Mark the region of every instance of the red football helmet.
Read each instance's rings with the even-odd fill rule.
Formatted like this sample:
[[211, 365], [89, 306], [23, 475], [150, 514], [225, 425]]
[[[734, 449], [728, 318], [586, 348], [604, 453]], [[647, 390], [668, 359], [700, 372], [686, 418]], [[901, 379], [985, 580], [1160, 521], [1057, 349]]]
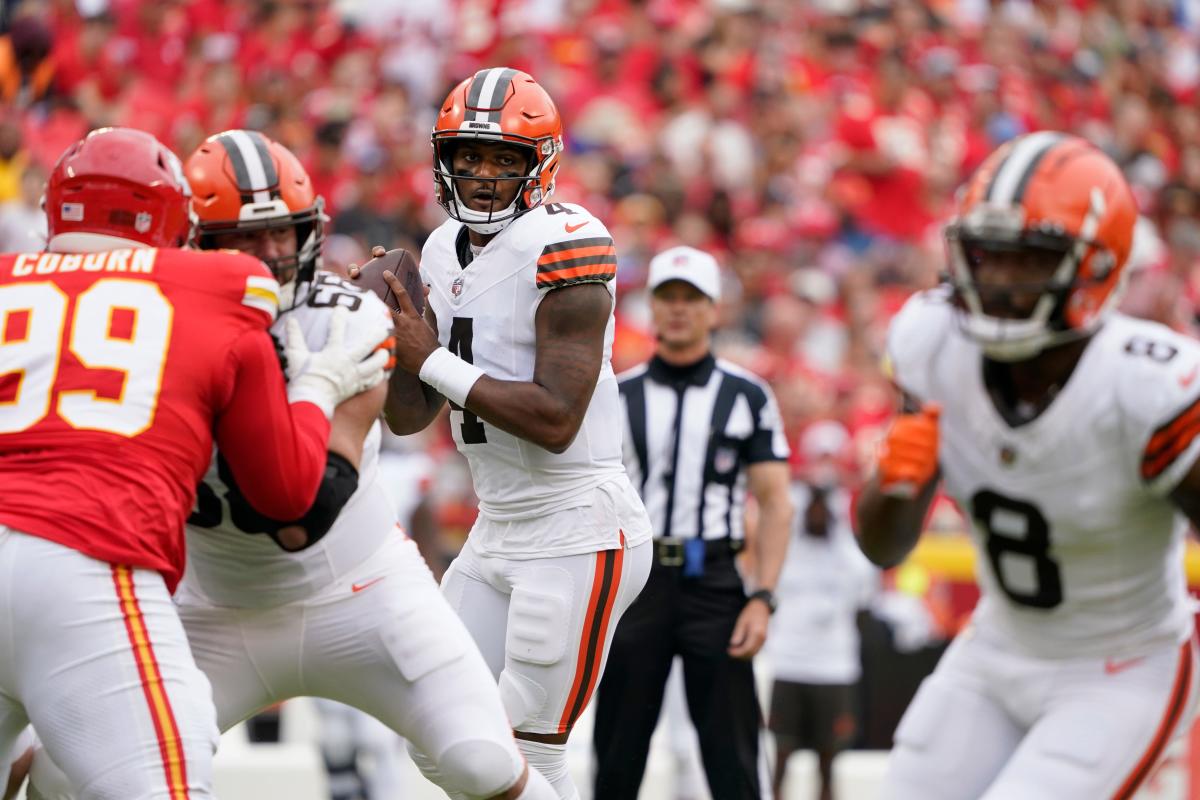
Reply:
[[[1134, 197], [1119, 167], [1108, 156], [1080, 137], [1045, 130], [1020, 137], [1000, 147], [981, 166], [959, 193], [957, 215], [946, 230], [951, 276], [963, 328], [991, 357], [1002, 360], [1024, 360], [1046, 348], [1088, 335], [1098, 327], [1119, 301], [1138, 213]], [[1042, 283], [1022, 287], [982, 285], [976, 273], [984, 259], [1001, 252], [1033, 264], [1038, 259], [1054, 268]], [[1037, 298], [1027, 317], [995, 316], [985, 312], [984, 291], [993, 297], [1019, 291]]]
[[48, 225], [48, 250], [68, 252], [88, 252], [124, 246], [180, 247], [186, 242], [188, 231], [188, 204], [191, 194], [178, 157], [149, 133], [131, 128], [101, 128], [70, 146], [60, 157], [48, 179], [43, 205]]
[[[519, 216], [546, 202], [553, 192], [563, 149], [563, 128], [559, 112], [547, 92], [528, 74], [511, 68], [499, 67], [481, 70], [455, 87], [442, 105], [432, 135], [434, 154], [435, 197], [449, 215], [479, 233], [495, 233]], [[494, 181], [520, 181], [521, 188], [512, 204], [506, 208], [488, 212], [474, 211], [462, 202], [455, 187], [452, 163], [454, 144], [463, 139], [502, 142], [528, 148], [530, 156], [528, 173], [513, 178], [499, 177]]]

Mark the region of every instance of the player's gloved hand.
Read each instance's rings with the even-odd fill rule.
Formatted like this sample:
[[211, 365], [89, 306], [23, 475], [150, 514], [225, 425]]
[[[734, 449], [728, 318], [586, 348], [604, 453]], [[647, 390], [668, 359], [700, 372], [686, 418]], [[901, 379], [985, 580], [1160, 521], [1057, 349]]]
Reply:
[[880, 447], [877, 462], [877, 477], [881, 491], [886, 495], [902, 499], [913, 499], [937, 473], [939, 444], [938, 421], [941, 408], [939, 404], [928, 404], [918, 412], [901, 414], [893, 422]]
[[351, 345], [344, 340], [349, 311], [344, 307], [337, 307], [332, 314], [327, 339], [323, 349], [310, 351], [295, 315], [289, 315], [286, 322], [286, 339], [284, 350], [287, 359], [288, 395], [290, 402], [307, 401], [317, 405], [331, 418], [335, 407], [344, 400], [376, 385], [387, 377], [387, 371], [394, 360], [391, 349], [394, 344], [388, 322], [382, 316], [371, 321], [379, 327], [372, 335], [364, 335], [358, 343]]

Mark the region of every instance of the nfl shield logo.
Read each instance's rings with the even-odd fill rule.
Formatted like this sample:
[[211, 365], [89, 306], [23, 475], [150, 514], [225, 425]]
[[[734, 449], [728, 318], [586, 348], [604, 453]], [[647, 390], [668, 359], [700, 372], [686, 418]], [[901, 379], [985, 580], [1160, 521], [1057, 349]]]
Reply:
[[152, 216], [147, 212], [139, 212], [135, 218], [134, 227], [137, 232], [141, 233], [145, 233], [150, 229], [152, 222]]
[[735, 450], [731, 448], [719, 448], [715, 451], [714, 458], [714, 470], [718, 473], [722, 474], [730, 472], [735, 468], [737, 461], [737, 455]]
[[460, 296], [462, 292], [464, 282], [462, 277], [458, 277], [453, 282], [451, 286], [451, 294], [456, 298]]

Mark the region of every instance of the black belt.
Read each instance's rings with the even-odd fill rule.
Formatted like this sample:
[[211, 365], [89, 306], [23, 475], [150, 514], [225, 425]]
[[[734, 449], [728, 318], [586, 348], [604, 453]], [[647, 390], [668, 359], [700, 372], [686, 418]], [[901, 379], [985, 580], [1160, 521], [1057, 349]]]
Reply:
[[[669, 537], [654, 538], [654, 551], [656, 559], [661, 566], [670, 567], [682, 567], [685, 563], [685, 539]], [[704, 541], [704, 561], [709, 562], [716, 561], [723, 558], [731, 558], [743, 549], [744, 542], [739, 539], [723, 538]]]

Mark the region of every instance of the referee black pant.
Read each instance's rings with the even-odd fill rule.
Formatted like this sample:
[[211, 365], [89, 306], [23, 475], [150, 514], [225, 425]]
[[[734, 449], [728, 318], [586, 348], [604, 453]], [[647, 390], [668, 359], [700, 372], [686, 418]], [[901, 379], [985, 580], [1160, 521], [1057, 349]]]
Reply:
[[682, 656], [687, 701], [691, 718], [697, 730], [706, 777], [714, 800], [761, 800], [759, 768], [759, 735], [762, 723], [751, 663], [728, 656], [727, 647], [737, 618], [747, 599], [731, 553], [725, 549], [724, 557], [710, 555], [702, 577], [683, 577], [679, 566], [663, 566], [656, 557], [646, 586], [618, 623], [596, 700], [594, 742], [597, 758], [594, 798], [598, 800], [636, 800], [642, 780], [651, 738], [659, 717], [666, 683], [675, 654]]

